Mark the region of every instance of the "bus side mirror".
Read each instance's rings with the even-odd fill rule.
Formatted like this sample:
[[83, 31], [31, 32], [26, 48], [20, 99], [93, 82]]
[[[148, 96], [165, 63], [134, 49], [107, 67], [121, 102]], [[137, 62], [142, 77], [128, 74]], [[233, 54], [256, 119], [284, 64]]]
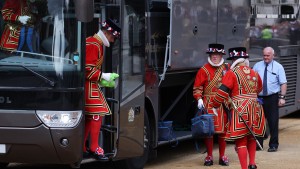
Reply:
[[79, 21], [84, 22], [91, 22], [93, 20], [94, 14], [94, 0], [74, 0], [75, 8], [76, 17]]

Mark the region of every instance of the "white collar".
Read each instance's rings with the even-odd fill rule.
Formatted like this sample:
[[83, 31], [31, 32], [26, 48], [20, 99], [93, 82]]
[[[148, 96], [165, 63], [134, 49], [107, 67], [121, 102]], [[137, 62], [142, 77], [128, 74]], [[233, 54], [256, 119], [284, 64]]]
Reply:
[[218, 64], [214, 64], [210, 59], [210, 57], [208, 57], [208, 61], [210, 64], [211, 65], [215, 67], [218, 67], [224, 63], [224, 59], [222, 58], [220, 62]]
[[102, 41], [103, 43], [106, 47], [110, 47], [110, 44], [108, 40], [104, 34], [100, 29], [97, 34]]
[[232, 63], [232, 64], [230, 68], [231, 69], [232, 69], [238, 65], [236, 64], [243, 63], [247, 66], [249, 66], [249, 60], [245, 58], [240, 58], [236, 60]]

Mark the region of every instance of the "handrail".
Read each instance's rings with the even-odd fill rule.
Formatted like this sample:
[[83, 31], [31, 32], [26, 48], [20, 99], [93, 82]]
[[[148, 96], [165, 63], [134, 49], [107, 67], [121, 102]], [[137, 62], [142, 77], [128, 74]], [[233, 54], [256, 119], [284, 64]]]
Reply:
[[73, 60], [69, 59], [56, 56], [47, 55], [45, 54], [35, 53], [23, 51], [15, 51], [13, 52], [20, 53], [21, 53], [21, 57], [24, 57], [24, 54], [28, 54], [38, 56], [42, 56], [50, 58], [56, 58], [65, 60], [70, 62], [70, 64], [73, 64]]

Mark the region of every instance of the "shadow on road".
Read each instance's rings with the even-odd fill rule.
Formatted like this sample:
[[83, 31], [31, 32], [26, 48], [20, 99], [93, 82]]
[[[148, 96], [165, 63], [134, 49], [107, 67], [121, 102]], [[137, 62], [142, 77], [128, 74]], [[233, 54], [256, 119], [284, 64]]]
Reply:
[[300, 110], [298, 111], [297, 111], [288, 115], [287, 115], [283, 117], [280, 118], [300, 118]]

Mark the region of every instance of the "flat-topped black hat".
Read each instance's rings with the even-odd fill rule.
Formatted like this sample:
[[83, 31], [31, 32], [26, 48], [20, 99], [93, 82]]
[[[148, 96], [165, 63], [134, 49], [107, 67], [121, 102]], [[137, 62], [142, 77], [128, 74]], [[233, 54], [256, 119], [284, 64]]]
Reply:
[[121, 29], [113, 20], [109, 19], [105, 20], [107, 21], [102, 22], [102, 28], [103, 28], [111, 32], [113, 35], [114, 36], [117, 38], [121, 35], [120, 34]]
[[230, 57], [226, 59], [229, 60], [241, 58], [249, 58], [249, 56], [247, 52], [245, 47], [233, 47], [235, 48], [231, 48], [228, 50], [229, 56]]
[[208, 48], [206, 53], [210, 54], [213, 53], [220, 53], [224, 55], [226, 55], [224, 48], [224, 45], [223, 44], [219, 44], [213, 43], [215, 44], [210, 44], [209, 43]]

